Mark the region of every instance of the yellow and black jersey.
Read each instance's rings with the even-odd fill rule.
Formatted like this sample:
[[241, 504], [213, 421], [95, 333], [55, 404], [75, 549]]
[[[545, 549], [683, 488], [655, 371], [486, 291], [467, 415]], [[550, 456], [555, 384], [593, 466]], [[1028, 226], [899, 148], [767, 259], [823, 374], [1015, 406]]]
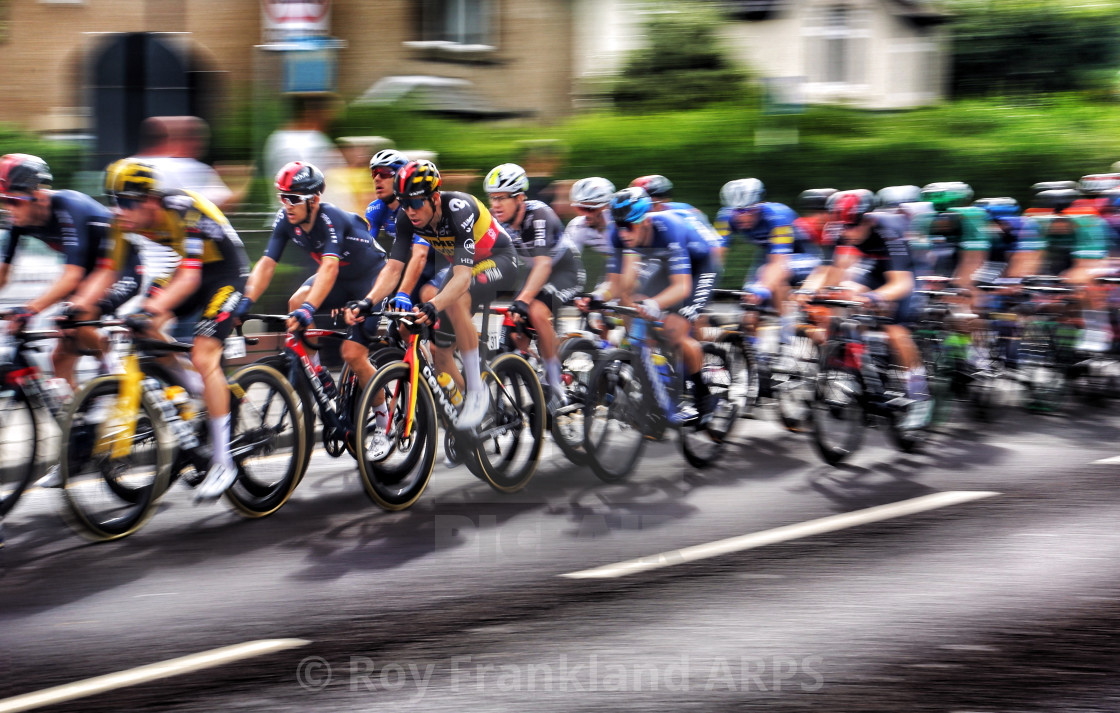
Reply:
[[[185, 190], [174, 190], [161, 197], [162, 206], [157, 223], [149, 229], [131, 232], [150, 242], [173, 251], [181, 258], [180, 268], [244, 275], [248, 273], [248, 258], [241, 240], [226, 218], [216, 206], [200, 194]], [[120, 272], [135, 248], [115, 221], [107, 238], [100, 265]]]

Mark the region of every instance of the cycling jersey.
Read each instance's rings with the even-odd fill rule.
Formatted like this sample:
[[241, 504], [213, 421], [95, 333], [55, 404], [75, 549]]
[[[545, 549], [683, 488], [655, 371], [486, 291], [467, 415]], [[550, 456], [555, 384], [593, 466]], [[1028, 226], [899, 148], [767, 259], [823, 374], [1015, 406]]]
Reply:
[[398, 210], [396, 218], [397, 234], [390, 253], [390, 259], [408, 263], [414, 235], [420, 235], [430, 243], [431, 247], [454, 265], [473, 267], [479, 262], [498, 254], [514, 253], [510, 237], [490, 213], [488, 209], [472, 196], [465, 193], [448, 191], [439, 193], [441, 215], [436, 227], [426, 226], [419, 228], [413, 226], [403, 208]]
[[381, 199], [376, 199], [367, 206], [365, 217], [369, 227], [369, 234], [376, 240], [382, 229], [392, 242], [396, 236], [396, 210], [392, 209]]
[[1018, 252], [1030, 252], [1044, 250], [1046, 246], [1046, 240], [1040, 235], [1035, 221], [1028, 217], [1022, 216], [1011, 216], [992, 221], [989, 257], [990, 261], [1005, 263], [1009, 261], [1012, 254]]
[[723, 237], [716, 230], [701, 211], [686, 203], [672, 202], [664, 204], [671, 211], [685, 219], [708, 243], [712, 249], [721, 249], [724, 245]]
[[923, 274], [952, 276], [957, 269], [962, 251], [990, 251], [990, 219], [982, 208], [967, 206], [956, 208], [951, 208], [947, 211], [921, 214], [914, 217], [906, 233], [915, 263]]
[[758, 217], [754, 226], [747, 230], [736, 228], [733, 219], [736, 211], [728, 208], [721, 209], [717, 214], [715, 228], [723, 238], [723, 244], [726, 248], [735, 237], [741, 237], [765, 250], [766, 254], [786, 254], [815, 252], [808, 237], [796, 223], [797, 214], [783, 203], [760, 203], [750, 210], [758, 211]]
[[12, 226], [2, 260], [3, 264], [11, 264], [21, 235], [34, 237], [46, 244], [50, 249], [63, 255], [66, 264], [81, 267], [88, 273], [95, 267], [99, 256], [109, 244], [110, 229], [112, 217], [108, 209], [87, 195], [72, 190], [60, 190], [52, 193], [50, 200], [50, 211], [47, 223], [42, 226]]
[[608, 255], [612, 253], [613, 249], [610, 243], [612, 219], [609, 210], [604, 209], [604, 227], [599, 230], [588, 225], [586, 216], [580, 215], [570, 221], [565, 229], [565, 237], [581, 254], [587, 246], [598, 252]]
[[[202, 270], [204, 275], [219, 274], [248, 276], [248, 260], [242, 242], [225, 217], [210, 201], [193, 191], [175, 190], [161, 197], [162, 208], [156, 225], [148, 229], [131, 233], [176, 253], [181, 259], [181, 267]], [[99, 266], [119, 271], [124, 267], [129, 257], [138, 247], [120, 231], [114, 228], [106, 250], [99, 261]]]
[[384, 250], [370, 235], [369, 225], [362, 217], [339, 208], [329, 203], [322, 203], [309, 230], [290, 223], [283, 210], [278, 211], [264, 256], [279, 262], [285, 248], [289, 242], [308, 252], [317, 264], [325, 257], [333, 257], [339, 260], [338, 280], [345, 281], [366, 278], [379, 272], [386, 259]]
[[1035, 216], [1042, 239], [1046, 244], [1048, 268], [1052, 273], [1057, 274], [1071, 267], [1075, 260], [1105, 259], [1108, 254], [1108, 226], [1099, 216], [1088, 214], [1069, 215], [1051, 214]]
[[849, 279], [872, 290], [878, 289], [887, 283], [887, 272], [914, 272], [914, 263], [904, 238], [905, 220], [903, 216], [886, 213], [871, 212], [867, 216], [872, 222], [868, 236], [858, 245], [850, 244], [842, 237], [836, 251], [837, 257], [853, 252], [857, 253], [858, 260], [850, 270]]

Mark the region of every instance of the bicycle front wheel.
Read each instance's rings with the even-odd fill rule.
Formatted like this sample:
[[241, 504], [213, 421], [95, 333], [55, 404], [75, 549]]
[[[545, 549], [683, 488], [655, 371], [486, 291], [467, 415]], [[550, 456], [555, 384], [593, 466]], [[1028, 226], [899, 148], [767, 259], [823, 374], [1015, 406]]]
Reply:
[[606, 482], [617, 482], [627, 477], [634, 468], [644, 449], [646, 440], [642, 430], [645, 420], [643, 416], [643, 391], [640, 379], [633, 366], [631, 352], [616, 348], [602, 355], [590, 378], [589, 394], [584, 413], [584, 447], [588, 454], [590, 464], [597, 477]]
[[61, 425], [60, 467], [67, 521], [80, 534], [95, 540], [113, 540], [127, 536], [142, 527], [153, 514], [161, 497], [168, 487], [175, 453], [175, 438], [152, 405], [142, 398], [139, 412], [128, 414], [120, 413], [118, 402], [122, 379], [121, 375], [107, 375], [88, 381], [73, 398]]
[[838, 465], [859, 448], [863, 439], [865, 428], [865, 416], [863, 407], [864, 389], [859, 372], [838, 362], [842, 362], [844, 345], [829, 345], [822, 360], [822, 368], [817, 380], [812, 413], [814, 442], [823, 460], [830, 465]]
[[474, 460], [480, 477], [496, 490], [507, 493], [515, 492], [525, 487], [537, 469], [544, 438], [544, 427], [547, 414], [542, 386], [535, 370], [525, 359], [516, 354], [503, 354], [492, 361], [489, 370], [483, 370], [484, 387], [490, 389], [490, 411], [482, 423], [480, 441], [474, 452], [467, 454], [468, 460]]
[[37, 424], [34, 411], [21, 386], [4, 386], [0, 394], [0, 518], [11, 510], [29, 484], [34, 473], [38, 441]]
[[703, 347], [701, 376], [711, 395], [712, 418], [706, 429], [698, 430], [689, 425], [682, 426], [680, 430], [680, 442], [683, 455], [691, 466], [703, 469], [714, 464], [723, 452], [728, 437], [738, 417], [737, 407], [732, 398], [733, 382], [732, 365], [726, 351], [721, 345], [705, 343]]
[[585, 465], [589, 459], [583, 448], [583, 413], [592, 371], [600, 348], [591, 340], [580, 336], [564, 340], [557, 352], [561, 366], [561, 372], [568, 403], [554, 412], [551, 424], [551, 431], [554, 443], [574, 465]]
[[[428, 388], [420, 379], [413, 385], [410, 381], [410, 366], [402, 362], [381, 368], [363, 391], [359, 404], [356, 451], [360, 475], [367, 495], [379, 506], [392, 512], [408, 508], [418, 500], [430, 480], [434, 467], [438, 434], [434, 400]], [[374, 414], [383, 406], [389, 411], [388, 424], [378, 425]], [[376, 402], [383, 398], [383, 405], [374, 406]]]
[[304, 431], [305, 421], [300, 402], [291, 384], [277, 370], [262, 364], [252, 364], [239, 370], [230, 377], [231, 401], [231, 428], [230, 449], [238, 469], [238, 478], [225, 494], [226, 501], [241, 515], [248, 518], [259, 518], [272, 514], [288, 500], [301, 479], [306, 462], [304, 453], [309, 441]]

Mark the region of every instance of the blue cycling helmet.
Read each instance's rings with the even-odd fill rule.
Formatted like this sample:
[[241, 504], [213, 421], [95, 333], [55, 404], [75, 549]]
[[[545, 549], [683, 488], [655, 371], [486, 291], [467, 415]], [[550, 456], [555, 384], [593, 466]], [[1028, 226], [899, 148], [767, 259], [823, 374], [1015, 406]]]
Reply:
[[1014, 198], [1008, 197], [995, 197], [993, 198], [982, 198], [975, 201], [974, 206], [981, 208], [986, 211], [990, 219], [995, 220], [1005, 219], [1016, 216], [1020, 213], [1020, 208], [1018, 203]]
[[652, 205], [652, 201], [648, 193], [641, 187], [632, 186], [617, 192], [611, 197], [610, 208], [613, 219], [618, 225], [639, 223], [644, 220]]
[[371, 159], [369, 165], [371, 172], [380, 168], [392, 170], [394, 172], [398, 171], [408, 163], [408, 158], [396, 150], [390, 149], [385, 149], [376, 153]]

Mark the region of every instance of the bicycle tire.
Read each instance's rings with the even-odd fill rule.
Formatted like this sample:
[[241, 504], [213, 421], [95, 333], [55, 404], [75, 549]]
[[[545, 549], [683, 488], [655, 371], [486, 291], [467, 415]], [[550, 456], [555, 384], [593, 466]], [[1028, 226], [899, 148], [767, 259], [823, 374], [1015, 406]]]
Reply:
[[0, 460], [0, 518], [11, 511], [29, 485], [35, 471], [38, 442], [38, 425], [35, 412], [22, 386], [14, 384], [4, 388], [0, 395]]
[[730, 363], [725, 350], [716, 344], [704, 343], [701, 376], [706, 382], [713, 401], [714, 415], [708, 427], [702, 431], [686, 426], [680, 427], [679, 438], [682, 453], [689, 464], [696, 468], [706, 468], [715, 464], [725, 451], [728, 437], [738, 418], [737, 408], [731, 398], [732, 377]]
[[280, 372], [264, 364], [250, 364], [231, 375], [230, 448], [238, 468], [238, 478], [224, 494], [226, 500], [238, 514], [251, 519], [258, 519], [272, 514], [286, 503], [302, 478], [305, 465], [304, 450], [309, 440], [303, 430], [305, 422], [301, 406], [294, 388]]
[[[820, 356], [820, 347], [800, 330], [792, 342], [781, 347], [786, 352], [781, 356], [788, 357], [789, 365], [793, 369], [788, 373], [771, 372], [772, 392], [775, 396], [779, 418], [786, 430], [796, 433], [805, 431], [811, 418], [812, 400]], [[785, 358], [781, 363], [785, 366]]]
[[[388, 511], [400, 511], [413, 505], [420, 497], [431, 478], [434, 468], [438, 435], [435, 404], [427, 385], [418, 379], [414, 391], [409, 388], [410, 366], [402, 362], [381, 368], [364, 390], [360, 400], [357, 439], [359, 473], [366, 493], [375, 504]], [[391, 406], [386, 436], [389, 441], [389, 453], [381, 459], [368, 458], [376, 427], [373, 417], [373, 400], [380, 392]], [[415, 393], [414, 419], [408, 438], [402, 437], [411, 407], [410, 396]]]
[[578, 466], [587, 465], [589, 458], [583, 447], [583, 407], [586, 402], [590, 377], [600, 350], [599, 346], [592, 340], [584, 337], [573, 337], [564, 340], [557, 351], [568, 404], [553, 414], [550, 425], [553, 441], [568, 460]]
[[[647, 440], [643, 432], [644, 390], [640, 378], [634, 370], [632, 353], [623, 349], [612, 349], [602, 354], [591, 375], [589, 397], [584, 414], [584, 447], [593, 471], [603, 482], [614, 483], [625, 479], [632, 472], [644, 450]], [[616, 436], [630, 441], [628, 447], [620, 447], [609, 443]], [[612, 430], [612, 421], [617, 424]]]
[[64, 518], [79, 534], [97, 541], [115, 540], [130, 535], [142, 527], [153, 515], [163, 494], [168, 490], [176, 449], [174, 435], [153, 406], [142, 398], [126, 456], [114, 459], [110, 448], [98, 453], [119, 396], [121, 376], [114, 374], [96, 378], [84, 384], [74, 396], [63, 417], [59, 463], [63, 484]]
[[[827, 345], [822, 351], [822, 367], [818, 376], [812, 413], [813, 439], [819, 454], [828, 465], [837, 466], [860, 448], [866, 427], [863, 404], [864, 392], [862, 377], [856, 369], [834, 363], [833, 356], [841, 345]], [[834, 426], [840, 422], [848, 426], [847, 431], [841, 438], [833, 440], [830, 436]]]
[[306, 472], [314, 449], [315, 439], [316, 411], [317, 402], [309, 384], [303, 376], [298, 376], [294, 382], [288, 380], [292, 358], [288, 353], [270, 355], [258, 360], [253, 364], [261, 364], [271, 367], [281, 374], [291, 385], [294, 389], [300, 402], [303, 413], [305, 441], [300, 479]]
[[760, 393], [759, 372], [753, 350], [739, 333], [726, 333], [713, 343], [726, 349], [732, 378], [731, 398], [737, 405], [739, 418], [752, 418], [757, 405]]
[[[544, 432], [547, 410], [543, 389], [536, 371], [527, 360], [517, 354], [508, 353], [496, 357], [482, 374], [484, 387], [490, 389], [490, 410], [479, 429], [483, 434], [475, 448], [466, 454], [467, 460], [478, 466], [478, 475], [497, 491], [505, 493], [517, 492], [526, 486], [537, 470], [544, 441]], [[487, 438], [486, 432], [504, 428], [509, 430]]]

